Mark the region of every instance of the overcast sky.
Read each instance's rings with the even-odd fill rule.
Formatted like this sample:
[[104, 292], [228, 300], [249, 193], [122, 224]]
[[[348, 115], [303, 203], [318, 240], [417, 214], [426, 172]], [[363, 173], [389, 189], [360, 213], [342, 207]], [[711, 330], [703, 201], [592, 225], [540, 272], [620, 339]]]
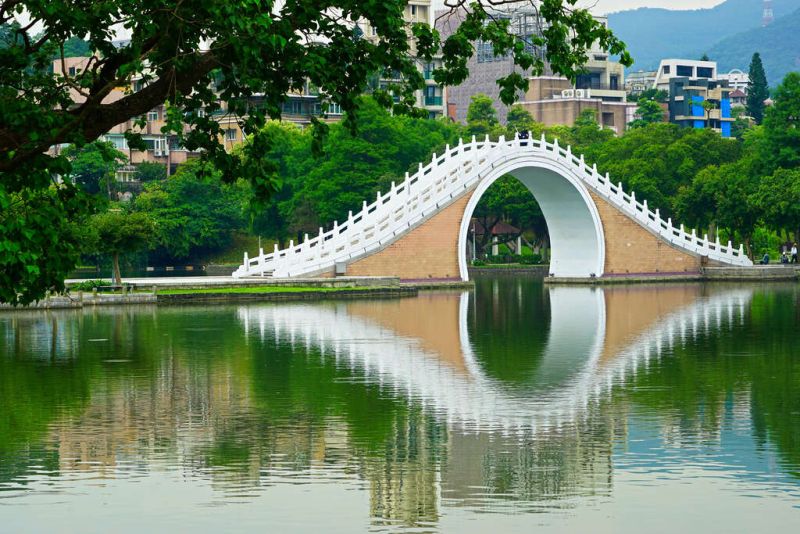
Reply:
[[[578, 0], [582, 6], [596, 6], [591, 10], [597, 14], [606, 14], [612, 12], [628, 9], [634, 9], [640, 7], [656, 7], [672, 9], [696, 9], [712, 7], [723, 2], [725, 0]], [[434, 9], [440, 9], [445, 0], [433, 0]]]

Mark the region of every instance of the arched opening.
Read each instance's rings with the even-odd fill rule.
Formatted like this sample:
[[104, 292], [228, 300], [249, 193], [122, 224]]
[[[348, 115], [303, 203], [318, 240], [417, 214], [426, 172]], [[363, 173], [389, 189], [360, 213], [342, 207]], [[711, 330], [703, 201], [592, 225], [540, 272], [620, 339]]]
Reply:
[[493, 183], [480, 199], [472, 216], [468, 234], [467, 261], [474, 265], [481, 265], [485, 263], [517, 263], [541, 265], [549, 263], [549, 236], [546, 221], [538, 203], [530, 191], [521, 181], [510, 175], [505, 175]]
[[536, 199], [546, 222], [551, 249], [549, 275], [561, 278], [586, 278], [602, 276], [604, 271], [605, 249], [603, 228], [597, 208], [590, 194], [579, 178], [568, 168], [559, 162], [550, 161], [535, 154], [523, 154], [499, 163], [492, 168], [481, 181], [469, 200], [461, 223], [458, 248], [460, 273], [462, 280], [468, 280], [468, 246], [471, 228], [471, 220], [482, 197], [495, 182], [505, 175], [511, 175], [522, 183]]

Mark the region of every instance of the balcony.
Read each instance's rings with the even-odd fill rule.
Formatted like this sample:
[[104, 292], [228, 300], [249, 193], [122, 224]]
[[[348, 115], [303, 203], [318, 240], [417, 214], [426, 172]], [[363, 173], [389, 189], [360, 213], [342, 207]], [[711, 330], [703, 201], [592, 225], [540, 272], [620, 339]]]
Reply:
[[443, 100], [442, 96], [428, 96], [426, 95], [424, 100], [426, 106], [441, 106]]

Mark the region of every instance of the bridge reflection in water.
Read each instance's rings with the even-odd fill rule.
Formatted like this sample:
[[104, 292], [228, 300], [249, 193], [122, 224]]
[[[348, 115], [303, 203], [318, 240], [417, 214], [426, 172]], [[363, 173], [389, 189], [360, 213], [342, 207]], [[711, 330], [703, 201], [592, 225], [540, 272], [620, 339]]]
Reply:
[[[287, 338], [293, 348], [318, 349], [322, 357], [333, 358], [338, 366], [342, 366], [409, 399], [419, 400], [439, 417], [466, 430], [495, 431], [520, 434], [552, 429], [582, 418], [587, 408], [641, 367], [646, 369], [651, 358], [659, 358], [663, 349], [712, 329], [719, 330], [741, 318], [753, 291], [746, 289], [728, 289], [703, 295], [700, 285], [665, 286], [577, 287], [554, 286], [546, 289], [551, 311], [548, 336], [539, 356], [531, 351], [540, 360], [534, 377], [528, 377], [536, 386], [537, 395], [523, 394], [487, 374], [475, 354], [469, 326], [470, 292], [427, 294], [415, 299], [373, 302], [369, 301], [314, 305], [302, 304], [271, 307], [240, 307], [238, 313], [246, 333], [256, 330], [263, 339], [268, 334], [278, 343]], [[528, 329], [541, 329], [542, 325], [531, 324]]]
[[526, 325], [531, 343], [526, 357], [537, 362], [519, 384], [519, 366], [510, 381], [487, 370], [493, 359], [504, 355], [503, 342], [518, 344], [521, 331], [504, 338], [481, 321], [510, 322], [501, 291], [517, 291], [515, 303], [525, 305], [521, 284], [514, 288], [496, 281], [481, 293], [484, 303], [472, 292], [431, 293], [412, 299], [271, 307], [241, 307], [237, 312], [246, 332], [279, 344], [287, 340], [295, 348], [332, 360], [357, 381], [376, 384], [386, 393], [418, 405], [447, 431], [445, 451], [428, 441], [435, 433], [427, 418], [397, 426], [395, 438], [400, 449], [412, 443], [426, 443], [427, 453], [399, 458], [370, 473], [372, 516], [418, 526], [437, 520], [442, 504], [497, 511], [528, 501], [531, 511], [541, 510], [542, 502], [556, 502], [580, 495], [606, 495], [611, 493], [613, 444], [627, 438], [625, 407], [610, 405], [611, 392], [677, 345], [742, 322], [753, 291], [746, 289], [708, 290], [699, 285], [630, 286], [600, 288], [554, 286], [532, 296], [549, 301], [549, 311], [540, 323]]
[[[271, 485], [290, 483], [364, 481], [369, 489], [372, 522], [424, 527], [437, 523], [447, 507], [456, 506], [483, 511], [533, 511], [570, 505], [572, 497], [611, 494], [614, 446], [627, 442], [630, 403], [613, 401], [617, 390], [626, 395], [626, 386], [681, 347], [739, 326], [746, 320], [753, 292], [747, 288], [693, 285], [570, 287], [490, 280], [473, 292], [428, 292], [416, 298], [209, 308], [157, 308], [0, 316], [0, 376], [10, 400], [46, 380], [41, 389], [58, 393], [42, 412], [41, 428], [27, 429], [24, 437], [0, 437], [0, 490], [29, 492], [44, 465], [51, 465], [78, 492], [82, 471], [109, 480], [178, 466], [192, 477], [209, 478], [222, 499], [255, 500]], [[17, 364], [36, 359], [35, 378]], [[128, 362], [132, 368], [121, 371], [116, 362]]]

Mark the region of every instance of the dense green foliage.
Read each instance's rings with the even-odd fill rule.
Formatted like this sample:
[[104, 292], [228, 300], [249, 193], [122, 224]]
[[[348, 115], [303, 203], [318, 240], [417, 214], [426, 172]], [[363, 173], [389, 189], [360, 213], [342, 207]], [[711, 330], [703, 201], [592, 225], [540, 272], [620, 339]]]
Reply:
[[127, 161], [125, 155], [106, 142], [95, 141], [79, 148], [74, 145], [68, 147], [61, 153], [70, 160], [70, 172], [66, 177], [85, 192], [91, 194], [106, 193], [110, 196], [116, 170]]
[[644, 126], [648, 124], [663, 122], [665, 113], [657, 101], [651, 99], [641, 98], [638, 101], [637, 111], [636, 113], [638, 117], [629, 126], [629, 128], [635, 128]]
[[[0, 214], [0, 252], [16, 256], [0, 259], [12, 287], [2, 289], [0, 300], [14, 302], [42, 297], [47, 288], [63, 289], [63, 279], [75, 261], [70, 248], [40, 246], [47, 242], [69, 241], [60, 224], [40, 225], [37, 214], [44, 212], [74, 221], [91, 214], [90, 204], [81, 200], [71, 184], [52, 184], [51, 176], [70, 174], [70, 159], [47, 152], [54, 145], [73, 144], [80, 147], [121, 124], [168, 102], [164, 134], [173, 134], [184, 148], [201, 151], [205, 160], [213, 163], [225, 181], [248, 180], [261, 201], [282, 187], [273, 167], [263, 167], [259, 155], [269, 150], [271, 139], [262, 129], [267, 118], [279, 119], [286, 95], [310, 84], [348, 113], [347, 126], [355, 127], [359, 99], [377, 72], [396, 72], [400, 81], [374, 91], [377, 103], [396, 112], [420, 116], [414, 92], [426, 84], [417, 64], [441, 52], [442, 64], [432, 75], [439, 85], [455, 85], [467, 78], [467, 63], [478, 40], [492, 43], [497, 54], [510, 54], [519, 70], [542, 73], [546, 61], [550, 68], [574, 79], [588, 51], [595, 43], [631, 63], [623, 43], [585, 9], [575, 9], [572, 0], [544, 0], [539, 9], [548, 29], [530, 43], [546, 51], [545, 59], [532, 54], [524, 41], [508, 31], [509, 21], [490, 17], [481, 4], [458, 0], [449, 3], [453, 10], [470, 10], [457, 30], [444, 40], [429, 24], [404, 22], [407, 0], [362, 1], [335, 0], [321, 4], [316, 0], [128, 0], [0, 0], [0, 205], [15, 204]], [[220, 101], [252, 136], [242, 150], [239, 157], [226, 152], [220, 140], [220, 125], [211, 115], [220, 108]], [[76, 53], [76, 39], [88, 42], [94, 54], [86, 66], [73, 73], [52, 68], [53, 59]], [[509, 103], [527, 87], [527, 79], [516, 72], [498, 80], [503, 100]], [[368, 23], [375, 38], [366, 39], [353, 23]], [[142, 137], [128, 131], [129, 147], [144, 148]], [[133, 79], [139, 82], [118, 99], [108, 98], [116, 88], [133, 86]], [[317, 141], [327, 128], [313, 117]], [[129, 40], [116, 43], [118, 29], [123, 27]], [[258, 93], [260, 105], [252, 105], [254, 95]]]
[[119, 260], [121, 254], [135, 252], [148, 246], [154, 235], [154, 226], [152, 221], [145, 213], [125, 213], [118, 209], [94, 215], [89, 223], [92, 234], [92, 244], [87, 244], [87, 249], [93, 250], [101, 254], [107, 254], [112, 257], [115, 282], [121, 285], [121, 278]]
[[161, 163], [151, 162], [142, 162], [136, 166], [136, 179], [143, 183], [153, 181], [162, 180], [166, 178], [167, 174], [167, 170], [165, 165]]
[[244, 223], [244, 210], [247, 188], [243, 183], [229, 184], [223, 183], [220, 173], [208, 164], [195, 160], [182, 165], [174, 175], [163, 181], [147, 183], [144, 187], [144, 192], [135, 199], [133, 210], [147, 215], [155, 223], [154, 256], [166, 259], [185, 259], [191, 255], [198, 256], [220, 248], [225, 245], [234, 230], [241, 228]]
[[746, 107], [749, 116], [753, 118], [757, 124], [761, 124], [764, 115], [765, 101], [769, 96], [769, 89], [767, 83], [766, 75], [759, 53], [755, 52], [752, 57], [749, 69], [749, 81], [747, 90]]

